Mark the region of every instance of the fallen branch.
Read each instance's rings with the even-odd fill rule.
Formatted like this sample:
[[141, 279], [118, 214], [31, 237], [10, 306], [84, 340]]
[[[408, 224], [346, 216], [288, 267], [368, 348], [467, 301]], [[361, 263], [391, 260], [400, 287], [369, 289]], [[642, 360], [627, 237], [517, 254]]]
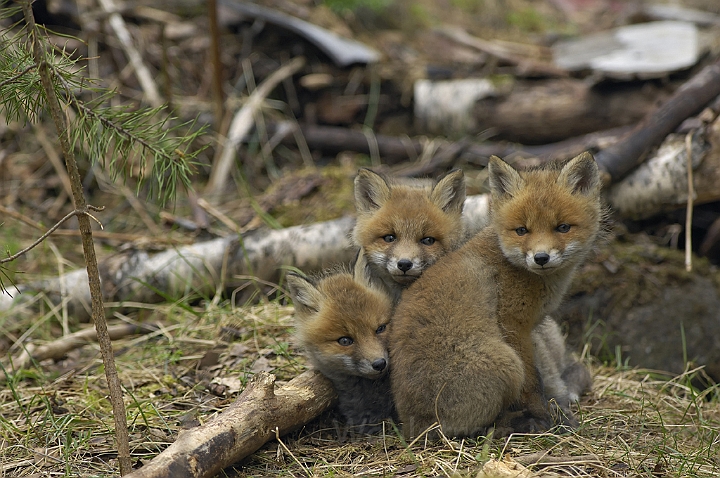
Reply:
[[211, 477], [259, 449], [264, 444], [276, 436], [285, 434], [307, 423], [332, 407], [337, 398], [331, 382], [317, 371], [307, 371], [276, 390], [274, 386], [275, 376], [264, 372], [257, 374], [236, 401], [213, 419], [201, 426], [181, 433], [175, 442], [140, 469], [128, 474], [128, 478], [187, 478]]
[[[27, 367], [33, 361], [39, 362], [48, 359], [60, 359], [66, 355], [70, 351], [83, 346], [89, 343], [97, 341], [97, 332], [94, 326], [65, 336], [58, 339], [38, 347], [28, 347], [12, 361], [12, 367], [17, 370]], [[149, 326], [124, 323], [119, 325], [108, 326], [107, 330], [110, 340], [117, 340], [126, 336], [136, 334], [143, 334], [152, 332], [156, 328]]]
[[[565, 140], [552, 144], [532, 146], [504, 142], [479, 144], [468, 142], [460, 142], [461, 147], [457, 148], [457, 143], [449, 143], [440, 145], [434, 155], [446, 157], [448, 150], [454, 151], [461, 160], [484, 166], [492, 154], [505, 158], [509, 156], [531, 156], [547, 159], [575, 156], [586, 150], [597, 150], [615, 142], [624, 134], [630, 131], [630, 127], [620, 127]], [[344, 151], [354, 151], [359, 153], [370, 154], [369, 138], [361, 131], [342, 127], [307, 125], [302, 125], [299, 130], [310, 149], [322, 151], [327, 154], [334, 154]], [[417, 138], [374, 135], [378, 153], [382, 157], [385, 164], [393, 165], [409, 160], [414, 160], [421, 156], [426, 146], [425, 142]], [[294, 145], [293, 130], [287, 130], [281, 141], [285, 144]], [[279, 124], [269, 124], [268, 133], [273, 134], [283, 127]], [[425, 168], [414, 170], [421, 174], [429, 174], [435, 171]]]
[[597, 153], [596, 159], [601, 169], [605, 171], [609, 176], [607, 183], [620, 180], [643, 160], [646, 153], [661, 142], [666, 136], [674, 131], [685, 119], [698, 112], [720, 94], [720, 59], [713, 64], [706, 67], [684, 84], [658, 109], [649, 113], [645, 119], [625, 138], [613, 145]]
[[280, 82], [298, 72], [305, 64], [305, 58], [297, 57], [274, 72], [263, 81], [250, 95], [244, 106], [237, 112], [230, 126], [227, 139], [222, 147], [222, 151], [213, 165], [209, 180], [205, 190], [206, 194], [213, 195], [219, 193], [229, 177], [236, 156], [237, 146], [247, 134], [254, 124], [254, 117], [265, 99]]
[[162, 101], [158, 89], [148, 68], [144, 63], [141, 55], [134, 45], [130, 34], [121, 15], [118, 13], [119, 9], [117, 5], [111, 0], [99, 0], [100, 5], [105, 12], [109, 15], [108, 20], [117, 37], [120, 41], [121, 45], [137, 76], [139, 82], [146, 96], [149, 103], [152, 107], [158, 107], [162, 105]]

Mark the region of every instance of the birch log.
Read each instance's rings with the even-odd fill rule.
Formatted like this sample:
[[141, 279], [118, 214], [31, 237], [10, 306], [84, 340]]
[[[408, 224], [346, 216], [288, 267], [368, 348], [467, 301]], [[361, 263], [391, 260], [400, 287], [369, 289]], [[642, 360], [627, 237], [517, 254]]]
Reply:
[[215, 476], [225, 468], [253, 453], [275, 436], [287, 433], [307, 423], [329, 409], [335, 403], [336, 395], [331, 382], [318, 372], [310, 370], [300, 375], [275, 391], [274, 385], [275, 377], [265, 372], [257, 374], [236, 401], [213, 419], [203, 425], [181, 433], [175, 442], [140, 469], [128, 474], [126, 478], [195, 478]]
[[[212, 295], [221, 287], [235, 287], [251, 276], [263, 281], [278, 282], [283, 267], [292, 266], [307, 272], [317, 271], [340, 263], [350, 263], [356, 254], [347, 237], [354, 224], [354, 217], [347, 216], [336, 220], [275, 230], [256, 230], [244, 235], [211, 240], [151, 255], [144, 251], [131, 251], [113, 256], [100, 264], [106, 301], [119, 303], [131, 301], [153, 303], [194, 293]], [[634, 219], [650, 216], [685, 204], [687, 185], [685, 166], [685, 151], [682, 139], [671, 135], [647, 162], [639, 166], [633, 174], [609, 189], [607, 198], [610, 205], [619, 216]], [[81, 317], [89, 317], [89, 294], [85, 269], [81, 269], [56, 277], [20, 286], [18, 293], [0, 295], [0, 310], [8, 310], [18, 302], [23, 303], [35, 292], [42, 292], [57, 303], [65, 299], [74, 313]], [[720, 119], [715, 119], [713, 123], [697, 130], [693, 140], [694, 183], [696, 194], [696, 204], [720, 200], [720, 125]], [[487, 221], [488, 199], [485, 195], [468, 196], [464, 210], [465, 220], [471, 230], [478, 230]]]

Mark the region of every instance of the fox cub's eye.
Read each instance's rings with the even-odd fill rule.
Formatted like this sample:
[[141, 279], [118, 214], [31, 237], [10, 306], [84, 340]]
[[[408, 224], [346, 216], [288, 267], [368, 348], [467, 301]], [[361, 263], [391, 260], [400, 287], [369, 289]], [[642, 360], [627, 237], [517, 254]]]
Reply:
[[433, 237], [425, 237], [420, 240], [420, 243], [424, 245], [429, 246], [435, 243], [436, 241], [437, 240]]
[[378, 334], [379, 334], [385, 331], [386, 329], [386, 325], [384, 324], [382, 325], [381, 325], [377, 328], [375, 333]]
[[349, 346], [353, 344], [353, 339], [349, 337], [345, 336], [341, 337], [336, 341], [342, 346]]
[[556, 230], [561, 233], [568, 233], [571, 228], [572, 227], [568, 224], [564, 223], [556, 227]]
[[515, 231], [518, 236], [522, 236], [528, 233], [528, 232], [527, 228], [521, 226], [516, 229], [515, 230]]
[[396, 236], [392, 234], [388, 234], [388, 235], [383, 236], [383, 240], [388, 243], [393, 242], [396, 240]]

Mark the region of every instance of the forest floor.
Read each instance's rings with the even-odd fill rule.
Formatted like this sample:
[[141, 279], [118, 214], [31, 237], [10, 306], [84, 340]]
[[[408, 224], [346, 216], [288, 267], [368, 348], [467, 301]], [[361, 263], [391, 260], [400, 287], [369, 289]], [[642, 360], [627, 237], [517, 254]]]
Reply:
[[[455, 440], [405, 442], [389, 422], [383, 434], [363, 437], [343, 428], [332, 411], [299, 430], [270, 443], [218, 476], [482, 476], [516, 476], [493, 474], [487, 464], [529, 467], [524, 476], [643, 477], [686, 476], [711, 477], [720, 475], [720, 388], [695, 386], [705, 373], [692, 367], [680, 375], [626, 366], [622, 358], [592, 357], [587, 346], [576, 350], [594, 374], [593, 390], [581, 399], [577, 413], [582, 426], [572, 433]], [[126, 304], [122, 310], [112, 309], [112, 323], [149, 323], [159, 327], [152, 333], [114, 341], [118, 371], [124, 387], [134, 466], [144, 465], [176, 439], [179, 433], [208, 421], [232, 403], [256, 372], [273, 372], [282, 384], [306, 370], [306, 362], [292, 340], [294, 312], [280, 285], [249, 283], [240, 304], [223, 295], [172, 297], [162, 304]], [[362, 103], [333, 103], [313, 92], [300, 95], [297, 109], [286, 91], [263, 112], [268, 119], [314, 116], [356, 126], [366, 121], [374, 74], [384, 83], [375, 128], [386, 133], [412, 130], [412, 112], [407, 100], [414, 80], [428, 64], [505, 74], [510, 70], [489, 61], [459, 61], [468, 52], [457, 49], [442, 62], [444, 50], [428, 32], [436, 23], [455, 24], [483, 37], [539, 44], [551, 37], [612, 27], [630, 14], [616, 1], [587, 2], [588, 9], [577, 9], [582, 2], [482, 1], [390, 1], [390, 14], [368, 9], [334, 11], [317, 2], [264, 2], [268, 5], [306, 15], [307, 19], [355, 38], [384, 52], [387, 58], [374, 73], [358, 68], [340, 71], [321, 63], [312, 48], [307, 73], [330, 73], [342, 93], [357, 83], [354, 93], [335, 97], [361, 97]], [[0, 313], [0, 477], [118, 476], [112, 416], [99, 348], [93, 343], [70, 351], [61, 359], [47, 360], [13, 372], [12, 361], [30, 344], [38, 346], [90, 325], [40, 294], [30, 308]], [[257, 133], [242, 149], [232, 189], [216, 203], [207, 228], [184, 229], [181, 222], [199, 211], [187, 193], [167, 207], [159, 207], [133, 189], [133, 174], [127, 184], [110, 179], [103, 169], [86, 160], [82, 167], [91, 204], [105, 206], [95, 238], [101, 260], [129, 247], [155, 251], [264, 226], [283, 227], [339, 217], [353, 212], [352, 179], [358, 167], [374, 164], [368, 155], [345, 152], [335, 156], [280, 145], [268, 156], [262, 148], [270, 136]], [[0, 204], [3, 220], [0, 243], [11, 254], [27, 245], [72, 208], [59, 171], [50, 163], [54, 140], [49, 123], [29, 124], [0, 122]], [[178, 2], [169, 24], [191, 29], [191, 33], [167, 37], [174, 104], [183, 120], [199, 116], [212, 124], [206, 19], [198, 2]], [[256, 52], [240, 39], [251, 27], [227, 27], [222, 50], [231, 105], [242, 104], [248, 77], [265, 76], [282, 62], [281, 54], [294, 51], [285, 36], [273, 33], [255, 39]], [[11, 282], [25, 283], [85, 266], [74, 219], [50, 238], [12, 264], [2, 282], [12, 292]], [[121, 101], [132, 104], [142, 95], [110, 33], [101, 45], [99, 71], [107, 84], [121, 89]], [[163, 54], [160, 29], [145, 8], [125, 11], [147, 59], [160, 75]], [[200, 192], [210, 172], [218, 136], [210, 132], [199, 144], [210, 146], [201, 157], [194, 183]], [[66, 40], [88, 57], [91, 30], [64, 23], [61, 28], [84, 41]], [[470, 193], [482, 191], [482, 167], [465, 164]], [[285, 199], [300, 181], [316, 185], [289, 201]], [[698, 1], [684, 3], [718, 13], [714, 0]], [[675, 218], [652, 227], [662, 235]]]

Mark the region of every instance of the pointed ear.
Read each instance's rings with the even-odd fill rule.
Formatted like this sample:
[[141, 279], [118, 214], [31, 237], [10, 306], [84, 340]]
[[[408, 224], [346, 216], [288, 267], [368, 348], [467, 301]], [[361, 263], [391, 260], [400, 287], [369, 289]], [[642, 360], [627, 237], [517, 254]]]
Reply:
[[308, 278], [292, 272], [288, 272], [286, 276], [287, 285], [296, 310], [302, 314], [306, 314], [319, 311], [322, 298], [322, 294]]
[[378, 209], [388, 201], [390, 196], [390, 189], [384, 178], [378, 174], [368, 169], [360, 168], [354, 182], [355, 205], [358, 213], [364, 213], [371, 212]]
[[441, 178], [433, 188], [430, 198], [432, 202], [446, 212], [456, 212], [461, 213], [463, 208], [466, 197], [466, 189], [464, 175], [463, 171], [458, 169], [454, 169]]
[[588, 152], [584, 152], [572, 159], [563, 167], [557, 180], [558, 184], [568, 187], [572, 192], [587, 195], [595, 192], [600, 186], [600, 177], [597, 164], [592, 155]]
[[490, 188], [492, 197], [499, 199], [508, 196], [514, 196], [524, 185], [524, 181], [518, 172], [510, 165], [498, 157], [493, 155], [489, 159], [488, 167]]

